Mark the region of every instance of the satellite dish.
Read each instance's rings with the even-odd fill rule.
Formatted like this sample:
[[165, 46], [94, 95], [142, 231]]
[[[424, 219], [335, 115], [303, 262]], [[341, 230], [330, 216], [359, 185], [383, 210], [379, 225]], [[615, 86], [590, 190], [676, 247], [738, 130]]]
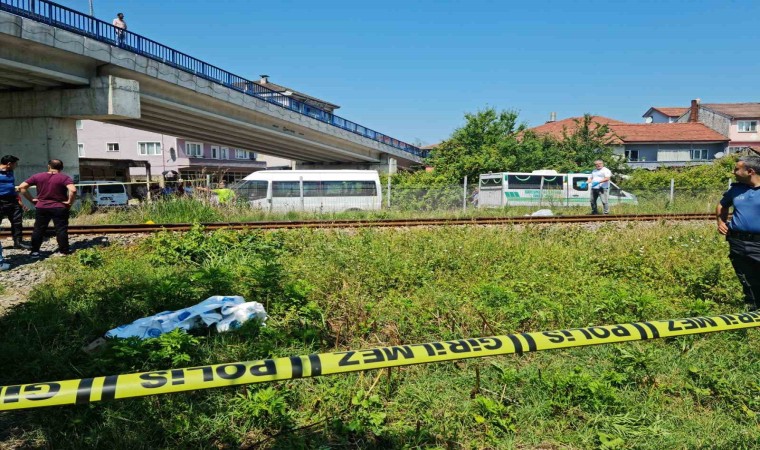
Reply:
[[714, 156], [715, 159], [718, 159], [724, 157], [724, 153], [722, 152], [717, 152]]

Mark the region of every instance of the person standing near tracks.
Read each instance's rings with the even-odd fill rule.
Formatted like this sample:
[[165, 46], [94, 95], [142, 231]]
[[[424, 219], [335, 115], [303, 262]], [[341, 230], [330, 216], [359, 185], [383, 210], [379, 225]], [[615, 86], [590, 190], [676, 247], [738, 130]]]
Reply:
[[3, 217], [7, 217], [11, 225], [11, 231], [14, 247], [29, 250], [31, 247], [23, 242], [22, 236], [23, 220], [23, 206], [16, 191], [14, 171], [19, 161], [18, 157], [11, 155], [5, 155], [0, 160], [0, 222], [2, 222]]
[[211, 192], [209, 193], [213, 194], [211, 201], [212, 204], [225, 205], [229, 205], [233, 204], [236, 196], [234, 190], [227, 188], [226, 182], [223, 180], [218, 183], [218, 189], [210, 189], [199, 186], [196, 189], [200, 191]]
[[[754, 156], [745, 156], [738, 159], [733, 172], [737, 182], [732, 184], [729, 190], [725, 192], [716, 209], [718, 232], [726, 237], [730, 247], [729, 258], [743, 289], [745, 303], [750, 311], [758, 310], [760, 306], [760, 157]], [[729, 208], [733, 207], [733, 218], [728, 222]]]
[[[34, 229], [32, 237], [31, 254], [32, 258], [39, 258], [41, 245], [51, 219], [54, 224], [58, 246], [58, 252], [65, 255], [70, 253], [68, 235], [68, 226], [70, 209], [76, 196], [76, 188], [72, 179], [67, 174], [63, 173], [63, 162], [57, 159], [51, 159], [48, 163], [48, 171], [34, 175], [22, 183], [19, 187], [21, 194], [35, 205], [36, 209]], [[37, 186], [37, 197], [32, 197], [28, 190], [30, 186]]]
[[10, 264], [6, 263], [3, 254], [3, 250], [2, 243], [0, 243], [0, 271], [5, 271], [10, 270]]
[[604, 162], [601, 160], [594, 161], [595, 167], [587, 181], [591, 188], [590, 193], [591, 214], [598, 214], [597, 203], [598, 199], [601, 199], [604, 214], [609, 214], [609, 204], [608, 200], [609, 194], [610, 181], [612, 174], [610, 170], [604, 166]]

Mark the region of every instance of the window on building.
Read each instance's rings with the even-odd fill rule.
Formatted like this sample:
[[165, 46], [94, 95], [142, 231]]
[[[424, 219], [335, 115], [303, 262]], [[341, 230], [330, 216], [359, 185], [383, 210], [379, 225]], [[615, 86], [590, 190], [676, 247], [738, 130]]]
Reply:
[[626, 161], [631, 162], [635, 162], [639, 161], [639, 151], [637, 150], [625, 150], [625, 155]]
[[161, 142], [138, 142], [138, 151], [139, 155], [149, 156], [158, 155], [162, 155]]
[[203, 157], [203, 147], [202, 143], [192, 142], [185, 142], [185, 152], [188, 157]]
[[738, 153], [744, 150], [747, 147], [737, 146], [732, 146], [728, 147], [728, 154], [733, 154]]
[[107, 152], [118, 152], [120, 151], [119, 147], [119, 143], [107, 143]]
[[212, 146], [210, 147], [211, 153], [211, 158], [214, 159], [220, 159], [220, 148], [217, 146]]
[[691, 159], [694, 160], [707, 160], [708, 158], [708, 150], [706, 149], [693, 149], [691, 152]]
[[81, 130], [83, 129], [83, 121], [81, 120], [76, 120], [76, 129]]
[[662, 162], [673, 162], [686, 161], [690, 160], [692, 155], [690, 149], [659, 149], [657, 155], [657, 161]]
[[85, 155], [84, 144], [80, 143], [78, 145], [78, 156], [80, 157], [84, 157]]
[[739, 132], [756, 132], [757, 130], [757, 125], [758, 121], [756, 120], [741, 120], [737, 122]]
[[222, 146], [221, 151], [220, 159], [224, 159], [225, 160], [229, 159], [229, 148], [225, 147], [223, 147]]
[[236, 159], [248, 159], [247, 151], [238, 149], [237, 151], [236, 149]]

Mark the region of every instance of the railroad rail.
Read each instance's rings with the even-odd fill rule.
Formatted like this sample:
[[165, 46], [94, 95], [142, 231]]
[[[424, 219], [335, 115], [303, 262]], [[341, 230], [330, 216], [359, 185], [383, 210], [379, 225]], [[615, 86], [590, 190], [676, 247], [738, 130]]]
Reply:
[[[206, 230], [229, 229], [285, 229], [308, 228], [351, 228], [396, 227], [478, 225], [529, 224], [576, 223], [648, 221], [666, 220], [671, 221], [689, 221], [714, 220], [716, 215], [707, 213], [680, 213], [676, 214], [614, 215], [594, 215], [527, 217], [490, 217], [451, 219], [394, 219], [372, 220], [346, 220], [272, 221], [213, 223], [200, 223]], [[166, 224], [121, 224], [99, 225], [73, 225], [69, 227], [69, 234], [114, 234], [151, 233], [161, 231], [188, 231], [194, 224], [182, 223], [168, 223]], [[0, 237], [10, 236], [9, 228], [4, 228], [0, 233]], [[31, 235], [31, 228], [24, 228], [24, 234]]]

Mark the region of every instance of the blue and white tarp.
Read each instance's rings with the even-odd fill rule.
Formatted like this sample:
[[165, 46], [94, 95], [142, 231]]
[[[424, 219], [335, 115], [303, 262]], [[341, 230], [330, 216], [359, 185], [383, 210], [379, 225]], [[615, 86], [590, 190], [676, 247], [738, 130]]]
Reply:
[[239, 296], [212, 296], [202, 302], [190, 307], [175, 311], [165, 311], [152, 316], [139, 319], [129, 324], [122, 325], [107, 332], [105, 337], [114, 338], [120, 338], [137, 337], [141, 339], [154, 338], [176, 329], [188, 330], [194, 328], [216, 326], [217, 331], [222, 332], [236, 329], [243, 323], [251, 319], [256, 319], [263, 323], [268, 317], [264, 308], [259, 302], [245, 302], [244, 298]]

